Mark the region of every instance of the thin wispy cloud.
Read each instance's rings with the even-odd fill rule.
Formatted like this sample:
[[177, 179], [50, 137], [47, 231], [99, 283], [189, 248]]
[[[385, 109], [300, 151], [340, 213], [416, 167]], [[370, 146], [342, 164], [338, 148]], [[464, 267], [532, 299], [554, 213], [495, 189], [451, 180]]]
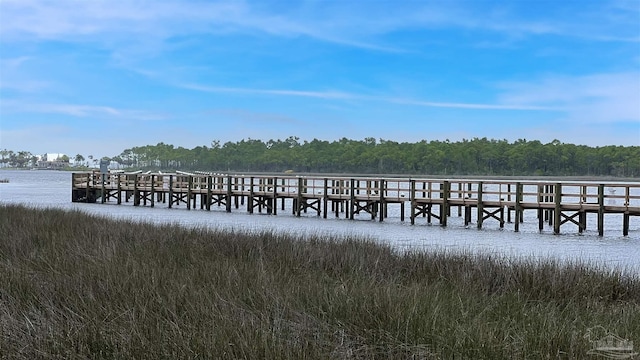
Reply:
[[519, 104], [515, 102], [500, 104], [488, 104], [456, 102], [436, 102], [386, 96], [364, 95], [338, 91], [308, 91], [281, 89], [259, 89], [245, 88], [215, 87], [192, 84], [183, 84], [178, 86], [188, 89], [206, 92], [217, 93], [276, 96], [297, 97], [304, 97], [328, 100], [354, 100], [381, 102], [426, 107], [461, 109], [490, 110], [502, 110], [543, 111], [559, 111], [563, 109], [559, 106], [540, 106], [528, 104]]
[[340, 99], [344, 100], [353, 99], [361, 99], [364, 97], [343, 92], [329, 91], [306, 91], [282, 89], [261, 89], [209, 86], [194, 84], [182, 84], [177, 86], [188, 89], [206, 92], [217, 93], [243, 94], [266, 95], [288, 96], [297, 97], [303, 97], [323, 99]]
[[5, 114], [22, 113], [37, 113], [66, 115], [74, 117], [85, 118], [105, 119], [138, 120], [148, 121], [165, 119], [168, 115], [160, 113], [140, 110], [123, 109], [107, 106], [75, 104], [49, 103], [36, 103], [23, 101], [7, 100], [0, 100], [0, 106]]
[[525, 83], [513, 83], [503, 84], [502, 88], [506, 91], [500, 97], [502, 101], [524, 104], [540, 104], [548, 106], [562, 106], [565, 110], [568, 118], [575, 121], [586, 122], [609, 122], [628, 121], [640, 123], [640, 72], [631, 72], [627, 73], [611, 73], [582, 76], [550, 75], [538, 80]]

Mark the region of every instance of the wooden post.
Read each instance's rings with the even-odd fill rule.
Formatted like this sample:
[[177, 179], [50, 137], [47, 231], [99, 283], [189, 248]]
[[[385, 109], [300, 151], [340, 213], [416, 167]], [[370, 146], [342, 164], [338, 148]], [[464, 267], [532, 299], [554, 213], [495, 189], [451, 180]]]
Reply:
[[[521, 205], [520, 207], [520, 211], [519, 212], [517, 221], [518, 221], [521, 223], [525, 222], [524, 221], [524, 207], [523, 209]], [[524, 185], [522, 184], [521, 183], [520, 188], [519, 203], [521, 204], [524, 198]]]
[[[254, 191], [253, 189], [254, 177], [250, 177], [249, 192], [248, 198], [247, 201], [247, 212], [251, 214], [253, 213], [253, 205]], [[243, 181], [243, 187], [244, 185], [244, 179]]]
[[104, 204], [106, 200], [105, 199], [105, 175], [107, 174], [101, 173], [101, 203]]
[[187, 185], [188, 185], [187, 192], [187, 202], [186, 200], [187, 206], [187, 210], [190, 210], [191, 208], [192, 187], [193, 185], [193, 178], [192, 176], [188, 176], [188, 180]]
[[351, 178], [353, 179], [350, 179], [350, 202], [348, 218], [352, 220], [354, 219], [355, 205], [355, 179]]
[[174, 175], [169, 175], [169, 203], [168, 207], [171, 208], [172, 208], [173, 200], [173, 181]]
[[271, 184], [272, 186], [272, 198], [273, 196], [271, 203], [272, 213], [273, 215], [277, 215], [277, 199], [278, 195], [277, 188], [277, 182], [278, 178], [274, 177]]
[[449, 211], [449, 197], [450, 185], [449, 181], [444, 181], [441, 185], [441, 192], [440, 194], [442, 198], [442, 204], [440, 207], [440, 222], [441, 226], [445, 227], [447, 226], [447, 222]]
[[87, 180], [85, 192], [85, 200], [88, 204], [90, 202], [89, 200], [91, 181], [91, 173], [87, 173]]
[[[422, 217], [427, 217], [427, 224], [431, 224], [431, 206], [434, 204], [431, 202], [433, 198], [433, 189], [432, 191], [433, 184], [430, 180], [428, 188], [429, 190], [428, 196], [429, 200], [429, 204], [427, 205], [427, 209], [429, 209], [426, 214], [424, 213], [423, 212]], [[424, 188], [425, 187], [424, 183], [422, 183], [422, 187]]]
[[[459, 182], [457, 185], [458, 199], [462, 198], [462, 190], [463, 184]], [[462, 215], [462, 206], [460, 205], [457, 206], [458, 213], [458, 217], [461, 217]]]
[[562, 187], [561, 183], [556, 183], [554, 190], [554, 203], [555, 201], [554, 211], [553, 215], [554, 215], [553, 223], [554, 229], [554, 234], [560, 234], [561, 218], [562, 211], [561, 207], [562, 203]]
[[385, 199], [384, 195], [385, 185], [385, 180], [380, 178], [379, 183], [379, 221], [382, 222], [385, 216]]
[[122, 201], [121, 196], [121, 176], [119, 173], [117, 176], [117, 204], [120, 205]]
[[328, 208], [327, 210], [328, 204], [328, 179], [326, 178], [324, 178], [323, 189], [323, 214], [323, 218], [327, 219], [327, 214]]
[[134, 182], [134, 206], [139, 206], [140, 204], [139, 190], [138, 188], [140, 175], [135, 175]]
[[298, 179], [298, 184], [297, 199], [295, 209], [297, 218], [301, 216], [301, 208], [303, 205], [302, 201], [303, 201], [302, 193], [303, 191], [303, 181], [305, 181], [301, 178]]
[[[244, 192], [245, 188], [245, 177], [242, 177], [241, 180], [241, 191]], [[245, 204], [245, 197], [244, 195], [240, 195], [240, 205], [244, 206]]]
[[624, 214], [623, 212], [623, 236], [628, 236], [629, 230], [629, 212], [625, 212]]
[[154, 207], [155, 203], [155, 181], [156, 175], [151, 175], [151, 195], [150, 193], [151, 198], [151, 202], [150, 206], [153, 207]]
[[75, 189], [76, 178], [76, 174], [74, 173], [72, 173], [72, 177], [71, 200], [73, 202], [77, 202], [77, 193]]
[[515, 218], [514, 227], [514, 231], [519, 233], [520, 217], [521, 205], [522, 185], [521, 183], [517, 182], [516, 185], [516, 190], [514, 212]]
[[[214, 179], [218, 179], [209, 175], [206, 179], [207, 186], [206, 191], [207, 189], [205, 200], [205, 207], [207, 211], [211, 211], [210, 210], [212, 199], [212, 188]], [[201, 206], [202, 208], [202, 203]]]
[[[232, 186], [232, 179], [231, 175], [227, 175], [226, 200], [226, 206], [225, 208], [226, 212], [231, 212], [232, 204], [232, 195], [233, 191]], [[237, 197], [236, 199], [236, 209], [237, 207]]]
[[484, 214], [483, 203], [483, 182], [481, 181], [479, 183], [478, 181], [478, 186], [477, 213], [477, 228], [480, 229], [482, 228]]
[[539, 184], [537, 188], [538, 188], [538, 208], [537, 213], [538, 219], [539, 231], [543, 231], [544, 227], [544, 215], [543, 215], [545, 212], [541, 206], [544, 202], [545, 198], [543, 195], [545, 187], [545, 186]]
[[[511, 183], [507, 184], [507, 203], [510, 203], [511, 201]], [[509, 207], [507, 205], [507, 222], [510, 223], [511, 223], [511, 211]]]
[[410, 180], [410, 204], [411, 202], [410, 209], [410, 221], [411, 225], [415, 225], [415, 209], [416, 205], [415, 192], [416, 191], [415, 180]]
[[598, 230], [599, 236], [603, 236], [604, 234], [604, 184], [599, 184], [598, 189], [598, 206], [599, 204], [598, 211]]
[[468, 226], [471, 221], [471, 217], [472, 209], [470, 205], [465, 205], [465, 209], [464, 224], [466, 226]]
[[[285, 201], [286, 197], [283, 197], [281, 200], [281, 210], [284, 211], [285, 209]], [[281, 191], [284, 192], [285, 192], [285, 183], [286, 183], [284, 178], [282, 179], [281, 180]], [[287, 193], [288, 192], [291, 190], [287, 189]], [[289, 179], [285, 180], [287, 181], [291, 180]]]
[[[471, 224], [472, 214], [472, 209], [471, 205], [466, 205], [465, 208], [465, 218], [466, 216], [465, 222], [465, 226], [467, 226], [470, 222]], [[467, 184], [467, 199], [471, 199], [472, 186], [472, 182], [470, 180]]]

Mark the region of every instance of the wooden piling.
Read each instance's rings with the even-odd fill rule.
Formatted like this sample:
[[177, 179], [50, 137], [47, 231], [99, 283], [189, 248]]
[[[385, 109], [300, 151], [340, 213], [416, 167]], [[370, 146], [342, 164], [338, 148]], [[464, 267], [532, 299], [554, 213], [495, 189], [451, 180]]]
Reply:
[[600, 184], [598, 187], [598, 225], [597, 223], [598, 228], [598, 232], [599, 236], [603, 236], [604, 234], [604, 184]]
[[483, 183], [481, 180], [479, 183], [478, 181], [477, 200], [477, 228], [480, 229], [482, 228], [483, 220], [484, 216], [483, 195]]
[[554, 234], [560, 234], [561, 219], [562, 209], [561, 205], [562, 205], [562, 183], [556, 183], [554, 189], [554, 204], [555, 202], [554, 211], [554, 218], [553, 222], [554, 228]]

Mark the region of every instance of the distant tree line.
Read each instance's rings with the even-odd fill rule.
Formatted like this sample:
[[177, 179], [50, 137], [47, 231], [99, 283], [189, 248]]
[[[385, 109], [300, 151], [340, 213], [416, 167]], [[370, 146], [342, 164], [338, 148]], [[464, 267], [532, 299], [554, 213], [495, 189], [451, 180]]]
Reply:
[[28, 151], [19, 151], [15, 152], [11, 150], [3, 149], [0, 152], [0, 166], [5, 167], [12, 167], [21, 168], [30, 166], [34, 165], [37, 161], [37, 156]]
[[526, 176], [531, 175], [640, 177], [640, 146], [614, 146], [594, 147], [562, 143], [557, 140], [544, 144], [539, 141], [529, 141], [522, 139], [512, 142], [482, 138], [466, 139], [457, 142], [443, 141], [398, 142], [372, 138], [361, 140], [342, 139], [330, 142], [316, 139], [300, 142], [299, 138], [293, 136], [283, 140], [273, 140], [265, 141], [249, 139], [221, 144], [217, 139], [208, 146], [199, 146], [189, 149], [162, 143], [126, 149], [121, 154], [110, 159], [131, 168], [152, 170], [215, 171], [277, 172], [290, 171], [298, 172], [333, 173], [455, 175], [489, 175]]
[[[38, 162], [46, 156], [46, 154], [42, 155], [36, 155], [28, 151], [15, 151], [6, 149], [2, 149], [0, 152], [0, 168], [4, 167], [15, 168], [29, 168], [38, 166]], [[84, 156], [77, 154], [73, 159], [75, 162], [75, 166], [85, 165], [85, 160]], [[72, 160], [68, 155], [62, 154], [56, 160], [62, 163], [68, 163]], [[89, 159], [94, 161], [94, 165], [98, 163], [99, 159], [94, 159], [92, 155], [89, 155]], [[86, 166], [91, 166], [90, 162], [86, 162]]]

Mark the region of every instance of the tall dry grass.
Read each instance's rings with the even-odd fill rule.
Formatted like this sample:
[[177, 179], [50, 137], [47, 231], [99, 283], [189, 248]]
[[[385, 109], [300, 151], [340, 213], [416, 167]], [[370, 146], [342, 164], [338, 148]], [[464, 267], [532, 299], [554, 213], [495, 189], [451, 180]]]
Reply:
[[336, 238], [298, 239], [271, 232], [249, 235], [243, 233], [105, 219], [74, 211], [29, 209], [21, 206], [0, 205], [0, 357], [14, 359], [208, 358], [237, 359], [269, 358], [278, 359], [440, 359], [462, 358], [489, 359], [585, 358], [592, 345], [584, 335], [597, 326], [640, 344], [640, 279], [579, 264], [562, 264], [549, 261], [519, 261], [468, 254], [424, 253], [397, 254], [391, 248], [363, 240]]

